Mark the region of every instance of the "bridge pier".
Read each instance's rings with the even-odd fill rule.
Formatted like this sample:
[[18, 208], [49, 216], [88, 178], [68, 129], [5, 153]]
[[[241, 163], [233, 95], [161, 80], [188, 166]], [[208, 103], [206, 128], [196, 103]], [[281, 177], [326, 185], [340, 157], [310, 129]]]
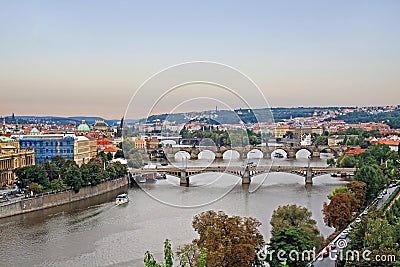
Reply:
[[215, 154], [215, 159], [223, 159], [223, 153], [219, 151], [218, 150]]
[[263, 152], [263, 158], [266, 159], [271, 159], [271, 155], [272, 151], [271, 154], [268, 150], [267, 152]]
[[290, 159], [296, 159], [296, 152], [298, 151], [291, 150], [289, 151], [287, 151], [287, 158]]
[[189, 186], [189, 177], [187, 176], [187, 172], [185, 170], [181, 170], [180, 175], [180, 185], [183, 186]]
[[319, 158], [320, 156], [320, 152], [318, 151], [313, 151], [311, 155], [312, 158]]
[[305, 181], [306, 185], [312, 185], [313, 183], [313, 178], [312, 180], [313, 176], [312, 169], [310, 168], [308, 168], [306, 172], [306, 174]]
[[248, 166], [246, 166], [245, 170], [242, 176], [242, 184], [250, 184], [251, 182], [251, 176], [250, 171]]

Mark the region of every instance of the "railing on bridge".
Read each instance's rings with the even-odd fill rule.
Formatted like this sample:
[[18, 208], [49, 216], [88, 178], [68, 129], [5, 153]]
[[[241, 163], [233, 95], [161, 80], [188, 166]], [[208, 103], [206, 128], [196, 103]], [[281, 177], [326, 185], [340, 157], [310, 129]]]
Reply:
[[282, 172], [291, 173], [305, 177], [306, 184], [312, 184], [312, 178], [316, 176], [335, 173], [344, 173], [348, 176], [354, 175], [356, 168], [343, 168], [321, 167], [310, 167], [288, 166], [251, 166], [248, 165], [244, 166], [219, 166], [197, 167], [188, 167], [183, 169], [175, 167], [161, 167], [153, 169], [130, 169], [131, 174], [139, 174], [153, 172], [168, 174], [179, 177], [181, 180], [181, 184], [188, 184], [188, 177], [191, 176], [202, 173], [211, 172], [223, 172], [242, 177], [242, 183], [250, 183], [252, 177], [263, 173]]

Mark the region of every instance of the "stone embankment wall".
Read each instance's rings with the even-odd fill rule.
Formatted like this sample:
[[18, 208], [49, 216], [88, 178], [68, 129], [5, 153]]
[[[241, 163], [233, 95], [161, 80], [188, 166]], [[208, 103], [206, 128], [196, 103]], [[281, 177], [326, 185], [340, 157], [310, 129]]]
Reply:
[[115, 180], [106, 181], [96, 186], [89, 186], [81, 188], [77, 194], [72, 190], [67, 190], [60, 192], [53, 192], [42, 194], [27, 198], [23, 198], [19, 201], [7, 204], [0, 205], [0, 218], [12, 216], [25, 213], [44, 209], [66, 204], [85, 199], [106, 193], [117, 189], [127, 185], [129, 181], [127, 177], [123, 177]]

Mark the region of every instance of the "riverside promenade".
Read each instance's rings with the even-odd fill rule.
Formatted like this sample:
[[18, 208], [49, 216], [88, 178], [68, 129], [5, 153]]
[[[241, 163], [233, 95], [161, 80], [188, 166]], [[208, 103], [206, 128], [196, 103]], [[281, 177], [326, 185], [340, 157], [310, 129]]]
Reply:
[[98, 185], [82, 187], [79, 192], [69, 189], [40, 194], [30, 197], [24, 197], [11, 201], [0, 203], [0, 218], [12, 216], [40, 210], [67, 204], [103, 194], [120, 188], [129, 185], [129, 178], [126, 176], [117, 179], [105, 181]]

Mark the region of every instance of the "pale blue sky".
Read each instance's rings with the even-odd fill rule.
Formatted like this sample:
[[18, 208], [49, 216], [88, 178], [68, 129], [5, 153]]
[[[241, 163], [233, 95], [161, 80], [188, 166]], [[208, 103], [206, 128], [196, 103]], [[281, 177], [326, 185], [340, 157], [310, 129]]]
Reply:
[[16, 114], [33, 115], [98, 115], [107, 118], [121, 117], [131, 96], [141, 83], [153, 74], [166, 67], [187, 61], [200, 60], [214, 61], [230, 65], [244, 72], [258, 84], [266, 96], [271, 106], [368, 105], [399, 104], [400, 64], [400, 1], [196, 1], [0, 1], [0, 87], [2, 103], [0, 107], [0, 115]]

